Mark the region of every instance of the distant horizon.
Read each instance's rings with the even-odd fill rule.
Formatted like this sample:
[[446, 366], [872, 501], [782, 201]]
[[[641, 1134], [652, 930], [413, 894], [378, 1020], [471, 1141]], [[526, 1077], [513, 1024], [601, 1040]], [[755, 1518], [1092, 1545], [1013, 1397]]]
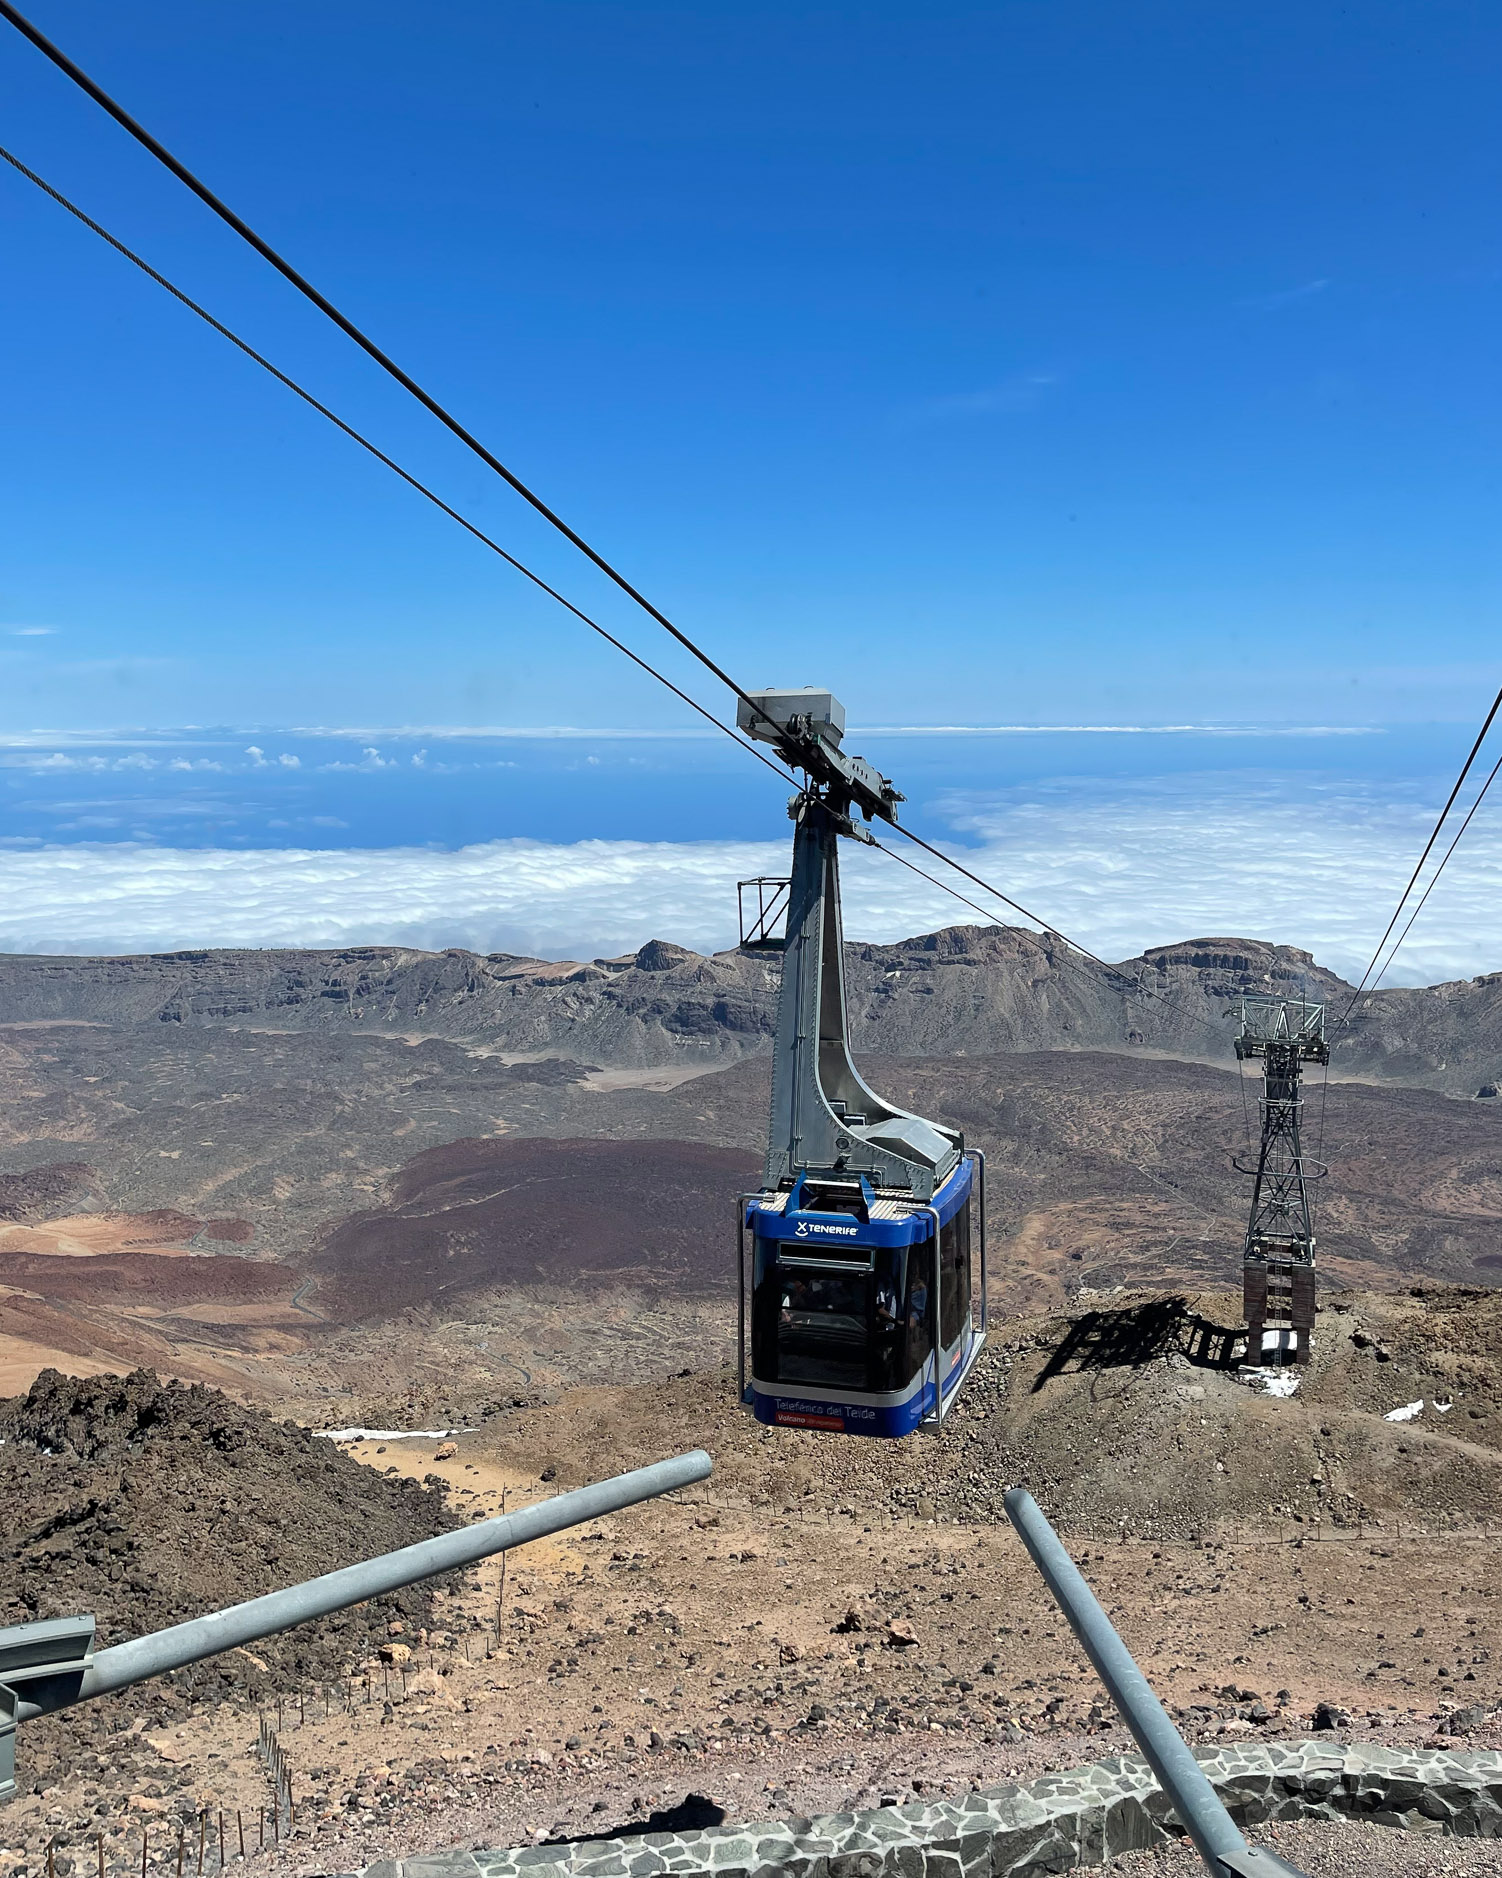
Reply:
[[[50, 953], [158, 951], [199, 947], [387, 943], [511, 952], [544, 958], [617, 956], [658, 935], [706, 952], [734, 943], [736, 879], [787, 871], [789, 782], [719, 736], [624, 737], [576, 726], [567, 734], [221, 731], [183, 728], [154, 734], [0, 741], [0, 948]], [[1022, 735], [852, 734], [847, 743], [890, 775], [905, 797], [899, 820], [1091, 951], [1124, 959], [1198, 929], [1295, 945], [1352, 982], [1361, 975], [1473, 735], [1468, 726], [1387, 726], [1362, 734], [1039, 731]], [[1492, 914], [1502, 887], [1502, 830], [1483, 810], [1399, 955], [1387, 982], [1435, 984], [1502, 967], [1502, 932]], [[846, 932], [876, 942], [1015, 913], [916, 850], [910, 857], [954, 893], [848, 845], [844, 862]]]
[[[302, 725], [261, 722], [165, 725], [113, 725], [59, 729], [42, 726], [0, 731], [0, 748], [26, 748], [36, 743], [95, 743], [231, 736], [277, 735], [354, 740], [373, 738], [538, 739], [550, 738], [661, 741], [713, 741], [731, 730], [728, 719], [723, 730], [703, 724], [663, 728], [635, 726], [543, 724]], [[862, 737], [921, 737], [959, 734], [983, 736], [1066, 735], [1296, 737], [1388, 735], [1392, 725], [1333, 725], [1204, 721], [1200, 723], [1120, 724], [1045, 723], [848, 725], [841, 741]]]

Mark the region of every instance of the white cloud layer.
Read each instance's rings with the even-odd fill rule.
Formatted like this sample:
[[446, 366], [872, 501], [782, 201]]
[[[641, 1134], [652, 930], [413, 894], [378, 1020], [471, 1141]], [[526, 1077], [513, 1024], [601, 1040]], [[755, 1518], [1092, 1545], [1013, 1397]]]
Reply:
[[[106, 843], [0, 849], [0, 949], [52, 953], [156, 951], [199, 946], [316, 946], [385, 942], [574, 958], [618, 954], [659, 935], [707, 951], [734, 943], [736, 879], [787, 871], [787, 841], [671, 844], [593, 841], [564, 845], [510, 839], [448, 852], [430, 849], [226, 851]], [[1149, 946], [1196, 936], [1247, 936], [1300, 945], [1348, 976], [1359, 975], [1423, 843], [1433, 810], [1343, 791], [1315, 801], [1226, 793], [1223, 779], [1184, 779], [1099, 800], [1084, 792], [1023, 803], [951, 800], [947, 818], [973, 846], [954, 850], [973, 868], [1104, 957], [1119, 960]], [[1386, 982], [1425, 983], [1502, 968], [1502, 842], [1482, 810]], [[845, 850], [846, 924], [850, 937], [886, 941], [980, 916], [877, 853]], [[894, 836], [893, 845], [937, 873], [940, 865]], [[984, 905], [986, 895], [956, 877], [956, 886]]]

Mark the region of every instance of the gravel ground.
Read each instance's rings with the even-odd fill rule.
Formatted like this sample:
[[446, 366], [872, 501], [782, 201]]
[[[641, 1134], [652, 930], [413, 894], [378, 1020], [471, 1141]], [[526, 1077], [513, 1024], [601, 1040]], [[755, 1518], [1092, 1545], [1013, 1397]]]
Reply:
[[[700, 1757], [666, 1754], [644, 1757], [632, 1767], [536, 1768], [512, 1778], [493, 1765], [425, 1762], [367, 1795], [373, 1817], [301, 1815], [290, 1839], [254, 1857], [257, 1878], [314, 1878], [315, 1874], [357, 1872], [379, 1859], [417, 1856], [437, 1850], [627, 1836], [649, 1831], [744, 1823], [953, 1797], [979, 1786], [1029, 1782], [1049, 1771], [1064, 1771], [1132, 1748], [1119, 1727], [1090, 1734], [1060, 1733], [1006, 1744], [951, 1737], [910, 1738], [883, 1745], [850, 1741], [769, 1743], [765, 1751]], [[1363, 1823], [1268, 1826], [1250, 1834], [1314, 1878], [1341, 1873], [1353, 1878], [1422, 1878], [1444, 1873], [1502, 1875], [1502, 1845], [1399, 1832]], [[1121, 1856], [1109, 1869], [1144, 1878], [1202, 1878], [1203, 1868], [1188, 1844]], [[175, 1824], [152, 1821], [152, 1869], [172, 1870]], [[139, 1860], [139, 1820], [134, 1838], [116, 1855]]]
[[[499, 1560], [431, 1588], [429, 1621], [395, 1620], [352, 1637], [346, 1675], [270, 1673], [263, 1708], [293, 1772], [298, 1824], [291, 1842], [255, 1862], [268, 1876], [356, 1871], [379, 1857], [638, 1832], [699, 1797], [703, 1825], [862, 1809], [1018, 1781], [1127, 1750], [1125, 1734], [1013, 1534], [983, 1516], [961, 1522], [928, 1505], [895, 1513], [887, 1493], [934, 1485], [938, 1450], [869, 1453], [792, 1437], [772, 1443], [733, 1410], [713, 1374], [642, 1388], [578, 1388], [444, 1443], [364, 1441], [347, 1452], [258, 1420], [254, 1438], [211, 1393], [167, 1390], [150, 1398], [166, 1427], [108, 1450], [123, 1531], [100, 1534], [155, 1555], [156, 1583], [93, 1543], [102, 1510], [83, 1469], [92, 1429], [36, 1428], [21, 1471], [56, 1469], [56, 1491], [33, 1513], [23, 1584], [52, 1599], [167, 1596], [192, 1609], [229, 1600], [191, 1544], [205, 1513], [247, 1522], [295, 1501], [300, 1517], [246, 1543], [262, 1570], [265, 1545], [334, 1532], [358, 1544], [363, 1506], [389, 1517], [412, 1508], [467, 1522], [702, 1441], [716, 1454], [715, 1480], [689, 1497], [652, 1502], [513, 1554], [502, 1595]], [[1072, 1551], [1191, 1741], [1249, 1741], [1308, 1734], [1324, 1707], [1341, 1738], [1502, 1748], [1502, 1602], [1496, 1534], [1357, 1530], [1318, 1540], [1289, 1527], [1208, 1529], [1182, 1541], [1071, 1535]], [[269, 1786], [255, 1752], [256, 1714], [225, 1694], [222, 1670], [245, 1656], [188, 1685], [161, 1684], [77, 1711], [77, 1737], [62, 1741], [68, 1717], [23, 1731], [21, 1796], [0, 1817], [0, 1878], [39, 1878], [54, 1834], [57, 1878], [88, 1878], [102, 1836], [107, 1878], [141, 1871], [143, 1829], [152, 1878], [176, 1878], [179, 1821], [191, 1844], [202, 1807], [255, 1847]], [[150, 1519], [145, 1489], [159, 1474], [162, 1506], [190, 1476], [199, 1526]], [[1153, 1458], [1165, 1484], [1198, 1452], [1201, 1401], [1185, 1399], [1184, 1448]], [[259, 1467], [228, 1468], [221, 1442], [258, 1460], [279, 1442], [264, 1498]], [[984, 1403], [957, 1413], [955, 1439], [980, 1426]], [[67, 1513], [71, 1559], [58, 1556], [57, 1512]]]
[[[1248, 1836], [1251, 1843], [1268, 1847], [1313, 1878], [1456, 1878], [1496, 1878], [1502, 1871], [1502, 1845], [1495, 1841], [1466, 1840], [1401, 1832], [1367, 1823], [1302, 1822], [1263, 1828]], [[1204, 1866], [1188, 1843], [1120, 1856], [1109, 1869], [1136, 1878], [1203, 1878]]]

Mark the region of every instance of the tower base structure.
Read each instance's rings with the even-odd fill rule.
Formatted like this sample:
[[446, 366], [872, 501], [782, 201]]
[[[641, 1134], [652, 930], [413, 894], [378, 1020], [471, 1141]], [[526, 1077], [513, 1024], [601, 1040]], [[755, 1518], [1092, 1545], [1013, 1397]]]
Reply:
[[[1285, 1249], [1281, 1252], [1248, 1252], [1243, 1265], [1244, 1316], [1247, 1328], [1246, 1362], [1253, 1366], [1267, 1363], [1270, 1357], [1304, 1366], [1308, 1362], [1315, 1315], [1315, 1268], [1312, 1255], [1298, 1258]], [[1265, 1333], [1270, 1329], [1278, 1336], [1274, 1352], [1267, 1350]]]

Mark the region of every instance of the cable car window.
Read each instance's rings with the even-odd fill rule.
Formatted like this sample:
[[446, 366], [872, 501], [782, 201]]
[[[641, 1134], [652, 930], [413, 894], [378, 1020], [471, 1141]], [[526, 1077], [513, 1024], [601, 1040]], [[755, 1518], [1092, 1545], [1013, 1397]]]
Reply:
[[909, 1248], [907, 1257], [908, 1279], [903, 1320], [906, 1345], [906, 1379], [920, 1372], [933, 1351], [933, 1240], [930, 1238]]
[[873, 1281], [869, 1272], [836, 1273], [803, 1270], [791, 1265], [782, 1269], [778, 1310], [778, 1380], [864, 1389], [866, 1385], [869, 1311]]
[[911, 1372], [906, 1368], [906, 1343], [903, 1324], [903, 1309], [906, 1274], [906, 1248], [879, 1248], [874, 1255], [872, 1332], [869, 1388], [874, 1392], [896, 1391], [907, 1381]]
[[969, 1322], [971, 1310], [970, 1239], [970, 1210], [968, 1200], [940, 1230], [942, 1346], [949, 1350]]

